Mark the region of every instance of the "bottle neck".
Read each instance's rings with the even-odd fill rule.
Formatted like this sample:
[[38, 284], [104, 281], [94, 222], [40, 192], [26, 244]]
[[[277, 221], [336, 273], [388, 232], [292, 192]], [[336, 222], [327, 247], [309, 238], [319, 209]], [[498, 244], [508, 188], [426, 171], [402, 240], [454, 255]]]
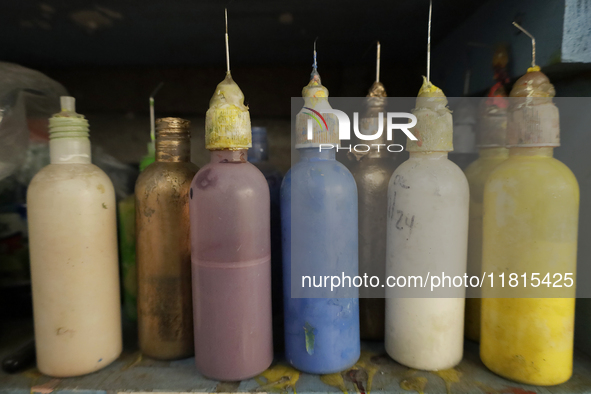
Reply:
[[79, 164], [87, 164], [91, 163], [91, 147], [87, 132], [84, 136], [79, 136], [57, 137], [51, 136], [50, 143], [50, 164], [70, 164], [74, 163]]
[[298, 149], [300, 156], [300, 161], [311, 161], [332, 160], [336, 160], [336, 151], [334, 148], [330, 149], [323, 149], [321, 150], [317, 147], [313, 147], [311, 148], [304, 148]]
[[430, 160], [447, 159], [448, 157], [448, 152], [444, 151], [426, 152], [411, 151], [410, 153], [409, 151], [409, 159], [426, 159]]
[[508, 157], [509, 153], [508, 149], [504, 147], [491, 147], [487, 148], [479, 148], [479, 158], [504, 158]]
[[553, 153], [554, 147], [513, 147], [509, 149], [509, 156], [527, 156], [534, 157], [532, 156], [539, 157], [553, 157]]
[[161, 162], [190, 162], [190, 137], [188, 133], [157, 133], [155, 145], [155, 153], [156, 161]]
[[223, 150], [214, 150], [210, 151], [210, 163], [235, 163], [235, 164], [247, 162], [247, 149], [231, 150], [225, 149]]
[[88, 121], [81, 115], [71, 112], [63, 111], [49, 119], [50, 148], [50, 164], [87, 164], [91, 163], [91, 150], [89, 138], [89, 132]]

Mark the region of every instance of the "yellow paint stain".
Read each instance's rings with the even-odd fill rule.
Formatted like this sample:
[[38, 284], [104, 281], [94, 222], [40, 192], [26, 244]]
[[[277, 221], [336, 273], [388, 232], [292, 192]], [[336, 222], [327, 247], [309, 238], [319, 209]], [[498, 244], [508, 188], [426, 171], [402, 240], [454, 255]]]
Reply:
[[139, 352], [137, 352], [137, 354], [133, 360], [129, 363], [124, 366], [124, 367], [120, 370], [125, 371], [129, 369], [132, 368], [137, 365], [142, 361], [142, 354]]
[[244, 105], [244, 95], [228, 71], [225, 79], [219, 83], [213, 96], [209, 102], [209, 108], [205, 116], [205, 148], [210, 150], [227, 149], [233, 150], [250, 148], [252, 145], [251, 141], [250, 116], [248, 112], [248, 106]]
[[37, 379], [43, 376], [43, 374], [41, 374], [37, 368], [31, 368], [21, 373], [22, 376], [33, 379]]
[[283, 364], [277, 364], [272, 366], [254, 379], [261, 386], [256, 390], [259, 391], [286, 392], [291, 387], [296, 394], [295, 385], [300, 376], [300, 372], [290, 366]]
[[251, 125], [249, 111], [243, 110], [236, 106], [228, 104], [219, 108], [211, 108], [207, 111], [206, 118], [206, 149], [210, 150], [229, 149], [233, 150], [242, 149], [246, 149], [252, 146], [251, 141]]
[[451, 394], [451, 387], [452, 383], [456, 383], [461, 381], [460, 380], [461, 373], [455, 369], [450, 369], [431, 372], [434, 374], [438, 376], [444, 380], [446, 388], [447, 394]]
[[360, 358], [356, 364], [356, 368], [363, 368], [366, 372], [368, 377], [367, 380], [366, 394], [370, 394], [374, 377], [378, 370], [378, 366], [371, 362], [371, 358], [376, 355], [362, 350], [360, 357]]
[[444, 97], [442, 90], [427, 80], [425, 76], [423, 76], [423, 83], [419, 91], [418, 96], [419, 97]]
[[321, 381], [326, 384], [337, 388], [343, 392], [344, 394], [348, 394], [347, 389], [345, 385], [345, 383], [341, 373], [332, 373], [334, 374], [321, 375], [320, 378]]
[[414, 378], [405, 379], [400, 382], [400, 386], [403, 390], [410, 391], [415, 391], [420, 394], [424, 394], [425, 387], [428, 381], [426, 377], [412, 377]]

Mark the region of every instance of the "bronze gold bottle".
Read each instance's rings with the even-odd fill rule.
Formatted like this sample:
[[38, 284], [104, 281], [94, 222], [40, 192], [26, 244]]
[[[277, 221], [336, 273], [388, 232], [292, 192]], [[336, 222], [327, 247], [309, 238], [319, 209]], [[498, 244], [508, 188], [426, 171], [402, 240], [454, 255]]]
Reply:
[[136, 253], [138, 277], [138, 317], [139, 347], [143, 354], [156, 359], [168, 360], [189, 357], [194, 353], [193, 336], [192, 296], [189, 215], [189, 193], [191, 181], [199, 168], [190, 162], [190, 144], [189, 121], [178, 118], [164, 118], [156, 120], [156, 161], [145, 169], [138, 178], [135, 189], [136, 203]]

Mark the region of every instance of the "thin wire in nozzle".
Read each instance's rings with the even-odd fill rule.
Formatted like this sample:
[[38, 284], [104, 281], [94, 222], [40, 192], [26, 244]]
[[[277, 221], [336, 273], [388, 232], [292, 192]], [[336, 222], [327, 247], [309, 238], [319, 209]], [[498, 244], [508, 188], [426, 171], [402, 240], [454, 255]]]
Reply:
[[314, 42], [313, 60], [314, 61], [313, 66], [314, 70], [317, 70], [317, 57], [316, 44], [318, 37], [317, 37]]
[[149, 98], [150, 114], [150, 130], [151, 140], [154, 141], [155, 139], [155, 112], [154, 114], [155, 108], [154, 110], [155, 102], [154, 97], [162, 87], [164, 83], [160, 82], [151, 94]]
[[376, 82], [379, 82], [380, 80], [380, 70], [381, 52], [381, 45], [379, 41], [377, 43], [377, 51], [376, 70]]
[[227, 73], [230, 73], [230, 66], [229, 47], [228, 24], [228, 18], [227, 7], [225, 10], [225, 29], [226, 27], [225, 34], [225, 39], [226, 53], [226, 57]]
[[512, 22], [512, 24], [520, 30], [529, 37], [531, 38], [532, 44], [532, 68], [536, 66], [535, 62], [536, 54], [536, 42], [534, 36], [522, 27], [516, 22]]
[[426, 74], [427, 82], [430, 82], [430, 69], [431, 47], [431, 31], [432, 9], [432, 0], [430, 0], [429, 14], [428, 23], [428, 31], [427, 52], [427, 72]]

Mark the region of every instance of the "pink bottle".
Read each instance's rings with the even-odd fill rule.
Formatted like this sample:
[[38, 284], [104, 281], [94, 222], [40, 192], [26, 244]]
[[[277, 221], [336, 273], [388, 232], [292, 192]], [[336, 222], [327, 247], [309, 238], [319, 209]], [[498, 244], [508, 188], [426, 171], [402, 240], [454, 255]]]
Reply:
[[251, 144], [251, 132], [248, 108], [243, 104], [244, 96], [228, 72], [225, 80], [218, 85], [206, 116], [206, 148], [211, 151], [211, 161], [196, 174], [191, 186], [190, 195], [194, 324], [195, 338], [195, 358], [198, 371], [209, 378], [227, 381], [243, 380], [258, 375], [270, 366], [273, 358], [271, 304], [270, 205], [269, 189], [265, 177], [255, 166], [247, 162], [247, 149]]

